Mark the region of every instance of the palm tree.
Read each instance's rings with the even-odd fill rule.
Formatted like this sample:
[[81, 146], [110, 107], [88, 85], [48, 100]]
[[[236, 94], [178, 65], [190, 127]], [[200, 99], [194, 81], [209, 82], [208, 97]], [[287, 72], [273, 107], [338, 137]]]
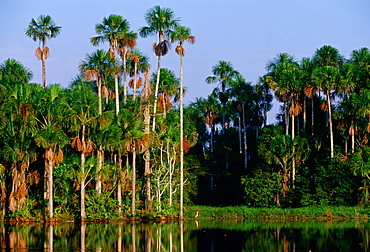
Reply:
[[141, 77], [137, 78], [140, 74], [144, 74], [149, 67], [150, 67], [149, 62], [149, 58], [142, 53], [139, 49], [132, 49], [130, 53], [128, 60], [129, 61], [128, 70], [129, 73], [132, 78], [130, 79], [129, 84], [130, 87], [133, 88], [133, 98], [135, 101], [137, 90], [141, 85], [143, 81]]
[[334, 144], [332, 115], [331, 98], [331, 91], [335, 88], [339, 81], [339, 68], [334, 66], [323, 66], [314, 70], [313, 75], [314, 82], [315, 82], [318, 89], [324, 92], [326, 96], [326, 102], [323, 107], [325, 111], [328, 111], [329, 130], [330, 138], [330, 157], [333, 158], [334, 156]]
[[184, 154], [184, 145], [183, 147], [184, 142], [183, 135], [184, 135], [183, 130], [183, 95], [184, 97], [183, 90], [183, 58], [185, 55], [184, 42], [187, 41], [192, 44], [196, 43], [195, 42], [195, 37], [191, 35], [191, 29], [183, 26], [178, 26], [175, 30], [170, 36], [172, 42], [177, 41], [179, 42], [176, 48], [176, 52], [180, 57], [180, 214], [179, 216], [181, 220], [183, 217], [183, 176]]
[[[179, 97], [178, 97], [180, 92], [179, 87], [179, 80], [175, 75], [174, 71], [170, 70], [166, 68], [162, 68], [160, 72], [160, 76], [158, 92], [158, 106], [163, 112], [163, 117], [166, 118], [167, 111], [171, 109], [171, 98], [174, 97], [174, 101], [177, 101]], [[152, 80], [156, 80], [158, 76], [154, 73], [153, 72], [152, 79]]]
[[12, 212], [19, 211], [26, 203], [28, 192], [26, 181], [26, 172], [32, 162], [36, 161], [37, 151], [36, 146], [34, 142], [34, 138], [38, 131], [36, 116], [36, 110], [38, 102], [42, 93], [42, 89], [39, 85], [24, 83], [15, 83], [11, 90], [7, 90], [9, 94], [5, 102], [1, 102], [0, 119], [0, 133], [1, 137], [0, 146], [0, 157], [7, 173], [11, 178], [11, 182], [6, 184], [6, 192], [9, 193], [7, 197], [7, 203], [8, 209]]
[[170, 47], [170, 43], [167, 38], [171, 31], [176, 28], [179, 24], [179, 19], [174, 17], [174, 13], [171, 9], [167, 8], [162, 8], [157, 5], [148, 10], [145, 15], [145, 21], [147, 22], [147, 26], [140, 28], [139, 32], [140, 36], [144, 38], [154, 35], [158, 35], [158, 43], [154, 43], [153, 48], [158, 59], [157, 64], [157, 77], [154, 96], [155, 98], [153, 113], [153, 121], [152, 130], [155, 131], [155, 122], [157, 105], [159, 82], [160, 78], [161, 58], [168, 53]]
[[338, 85], [339, 79], [339, 70], [338, 66], [343, 63], [343, 56], [340, 55], [338, 49], [328, 45], [324, 45], [324, 46], [316, 50], [313, 60], [317, 68], [313, 72], [313, 76], [314, 82], [320, 90], [324, 92], [327, 98], [326, 103], [324, 107], [328, 112], [329, 127], [330, 141], [330, 157], [333, 158], [334, 156], [334, 146], [332, 118], [331, 103], [330, 96], [333, 89]]
[[[105, 84], [106, 77], [110, 75], [111, 68], [113, 67], [114, 63], [112, 59], [109, 55], [109, 53], [103, 50], [99, 49], [92, 53], [86, 55], [85, 60], [82, 60], [80, 64], [79, 69], [87, 81], [96, 81], [98, 88], [98, 95], [99, 99], [98, 107], [99, 115], [103, 114], [102, 113], [102, 84]], [[105, 91], [107, 89], [105, 85]]]
[[126, 102], [127, 96], [127, 59], [130, 55], [131, 54], [130, 50], [134, 49], [136, 46], [137, 33], [131, 31], [126, 33], [124, 37], [121, 37], [118, 41], [118, 50], [122, 61], [122, 65], [123, 71], [122, 70], [123, 78], [123, 86], [124, 102]]
[[130, 25], [128, 21], [121, 16], [117, 15], [111, 14], [108, 18], [104, 17], [102, 23], [95, 25], [95, 31], [99, 35], [90, 39], [91, 42], [94, 46], [98, 46], [100, 43], [107, 42], [109, 43], [109, 51], [111, 56], [114, 60], [115, 66], [114, 78], [115, 82], [116, 106], [116, 116], [119, 112], [119, 97], [118, 74], [118, 70], [116, 61], [117, 59], [116, 54], [119, 46], [118, 44], [120, 40], [124, 44], [128, 45], [127, 41], [124, 42], [123, 38], [131, 39], [134, 37], [133, 32], [129, 31]]
[[[91, 139], [87, 139], [90, 128], [99, 120], [103, 120], [103, 117], [98, 117], [97, 104], [98, 102], [95, 95], [86, 83], [82, 83], [81, 85], [76, 86], [76, 88], [71, 91], [68, 97], [67, 109], [68, 127], [71, 132], [78, 135], [72, 139], [71, 147], [77, 150], [80, 154], [81, 159], [80, 170], [80, 213], [81, 221], [84, 221], [86, 217], [85, 206], [85, 195], [86, 179], [87, 175], [85, 169], [86, 157], [92, 154], [94, 150], [94, 145]], [[103, 122], [99, 124], [103, 126]]]
[[246, 117], [245, 108], [245, 103], [252, 98], [251, 97], [254, 93], [251, 83], [246, 81], [244, 77], [240, 74], [238, 74], [233, 82], [230, 83], [230, 96], [236, 99], [237, 107], [239, 115], [239, 122], [240, 146], [242, 146], [241, 141], [241, 132], [243, 132], [243, 148], [240, 148], [240, 152], [244, 154], [244, 168], [247, 169], [248, 164], [247, 141], [247, 137], [246, 132], [247, 134], [245, 115]]
[[289, 89], [287, 87], [280, 79], [279, 74], [286, 69], [290, 67], [297, 67], [298, 63], [294, 59], [294, 57], [287, 53], [279, 53], [273, 60], [269, 60], [268, 65], [267, 63], [266, 69], [269, 71], [267, 75], [271, 77], [270, 82], [270, 87], [274, 92], [275, 95], [278, 100], [284, 103], [285, 130], [286, 134], [289, 134], [289, 123], [288, 108], [290, 97]]
[[39, 121], [40, 129], [35, 138], [35, 140], [38, 146], [44, 149], [45, 177], [45, 199], [48, 199], [49, 220], [53, 218], [53, 175], [54, 166], [62, 162], [63, 158], [63, 153], [62, 148], [69, 143], [69, 139], [64, 132], [62, 128], [62, 121], [65, 120], [63, 106], [64, 99], [61, 87], [58, 85], [52, 85], [46, 91], [38, 106], [40, 108], [38, 112], [39, 116], [38, 123]]
[[226, 92], [226, 89], [233, 80], [235, 76], [236, 76], [238, 72], [234, 69], [231, 63], [232, 62], [220, 61], [215, 65], [212, 68], [212, 70], [213, 76], [208, 76], [206, 79], [206, 83], [210, 84], [211, 83], [219, 83], [217, 84], [221, 86], [221, 88], [216, 88], [215, 90], [223, 106], [223, 115], [222, 126], [224, 129], [225, 125], [225, 106], [228, 99], [228, 96]]
[[30, 37], [35, 41], [39, 40], [39, 47], [37, 48], [35, 53], [38, 60], [41, 60], [42, 64], [42, 87], [45, 88], [46, 86], [46, 70], [45, 61], [48, 57], [49, 53], [49, 49], [47, 46], [47, 40], [57, 37], [60, 33], [61, 29], [61, 26], [57, 26], [49, 15], [40, 15], [36, 20], [32, 18], [30, 23], [28, 27], [25, 32], [26, 35]]

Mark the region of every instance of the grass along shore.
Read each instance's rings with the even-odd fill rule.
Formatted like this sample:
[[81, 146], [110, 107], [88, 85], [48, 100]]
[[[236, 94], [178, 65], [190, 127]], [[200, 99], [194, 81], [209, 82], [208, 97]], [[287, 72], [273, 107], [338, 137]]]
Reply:
[[352, 207], [343, 207], [321, 206], [317, 206], [297, 208], [252, 208], [244, 206], [222, 207], [198, 206], [187, 206], [183, 216], [187, 219], [356, 219], [354, 218], [368, 219], [370, 215], [370, 208], [358, 207], [360, 206]]

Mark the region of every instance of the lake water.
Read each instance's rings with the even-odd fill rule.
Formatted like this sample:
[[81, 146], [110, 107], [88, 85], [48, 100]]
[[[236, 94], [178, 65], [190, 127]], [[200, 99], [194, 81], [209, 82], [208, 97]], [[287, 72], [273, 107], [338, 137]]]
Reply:
[[62, 223], [53, 225], [26, 223], [16, 225], [8, 223], [0, 223], [0, 243], [1, 251], [92, 251], [96, 252], [111, 251], [125, 252], [130, 251], [138, 251], [155, 252], [164, 251], [195, 252], [220, 251], [224, 252], [245, 251], [280, 251], [284, 252], [297, 251], [370, 251], [370, 224], [363, 220], [327, 221], [267, 221], [235, 220], [189, 220], [182, 222], [125, 223], [117, 224], [92, 224]]

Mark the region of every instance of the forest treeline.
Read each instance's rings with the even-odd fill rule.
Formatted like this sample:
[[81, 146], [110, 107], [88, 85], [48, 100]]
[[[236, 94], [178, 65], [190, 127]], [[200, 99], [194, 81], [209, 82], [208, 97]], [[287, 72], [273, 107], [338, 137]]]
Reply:
[[[184, 107], [182, 98], [186, 89], [182, 82], [183, 75], [190, 75], [182, 70], [186, 44], [191, 45], [196, 41], [189, 28], [184, 27], [171, 9], [154, 6], [143, 15], [147, 24], [136, 32], [131, 30], [129, 22], [120, 15], [110, 15], [95, 26], [96, 36], [89, 39], [93, 45], [106, 44], [109, 50], [99, 49], [86, 55], [79, 65], [79, 73], [66, 88], [56, 84], [46, 85], [46, 62], [49, 52], [46, 41], [57, 36], [62, 31], [47, 14], [32, 20], [24, 33], [40, 44], [35, 53], [42, 64], [42, 84], [31, 83], [32, 72], [15, 59], [7, 59], [0, 64], [0, 206], [2, 219], [104, 219], [134, 217], [182, 216], [188, 205], [230, 206], [243, 205], [253, 207], [351, 206], [368, 204], [368, 184], [370, 169], [370, 149], [368, 139], [370, 128], [370, 55], [368, 48], [353, 50], [349, 59], [342, 56], [337, 48], [327, 45], [318, 48], [311, 57], [305, 57], [299, 60], [287, 53], [281, 53], [267, 61], [266, 72], [255, 85], [250, 82], [228, 62], [220, 60], [210, 70], [211, 74], [205, 77], [205, 82], [216, 87], [207, 97], [200, 97]], [[157, 67], [150, 66], [148, 57], [135, 47], [138, 35], [144, 38], [152, 35], [156, 37], [153, 50], [157, 60]], [[180, 77], [173, 70], [161, 67], [161, 62], [170, 49], [171, 42], [176, 44], [175, 51], [180, 57]], [[274, 97], [282, 103], [275, 125], [267, 125], [267, 118]]]

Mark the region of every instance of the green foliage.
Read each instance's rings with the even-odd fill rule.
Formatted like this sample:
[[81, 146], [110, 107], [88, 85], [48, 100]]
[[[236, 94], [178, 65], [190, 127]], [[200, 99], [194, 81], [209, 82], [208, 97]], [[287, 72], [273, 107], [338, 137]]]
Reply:
[[119, 216], [118, 209], [118, 205], [117, 201], [111, 198], [111, 194], [108, 192], [109, 193], [96, 194], [96, 193], [92, 191], [86, 194], [86, 218], [92, 220], [98, 220], [117, 219]]
[[258, 171], [253, 174], [254, 175], [244, 176], [240, 179], [243, 186], [245, 194], [244, 196], [245, 204], [252, 207], [269, 207], [276, 206], [276, 196], [281, 193], [281, 182], [282, 176], [276, 173]]

